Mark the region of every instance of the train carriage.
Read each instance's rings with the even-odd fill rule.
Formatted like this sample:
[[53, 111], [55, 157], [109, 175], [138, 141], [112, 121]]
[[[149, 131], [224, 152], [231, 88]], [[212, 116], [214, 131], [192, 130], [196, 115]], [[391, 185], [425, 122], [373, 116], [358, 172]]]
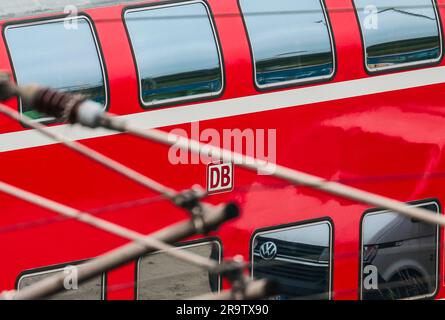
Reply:
[[[18, 84], [38, 83], [63, 91], [83, 94], [103, 105], [105, 110], [146, 129], [155, 128], [174, 133], [391, 198], [441, 215], [445, 195], [442, 188], [445, 159], [442, 153], [445, 139], [443, 105], [445, 78], [443, 56], [444, 0], [273, 0], [182, 0], [174, 1], [74, 0], [57, 2], [1, 1], [0, 16], [3, 34], [0, 44], [0, 68], [11, 73]], [[209, 196], [209, 203], [238, 202], [243, 215], [205, 237], [194, 237], [178, 244], [178, 248], [220, 261], [239, 255], [250, 261], [252, 278], [271, 278], [282, 284], [282, 292], [275, 299], [415, 299], [444, 297], [443, 229], [384, 210], [298, 185], [292, 185], [263, 172], [252, 172], [235, 165], [231, 173], [232, 185]], [[57, 144], [22, 124], [0, 116], [0, 152], [1, 180], [146, 234], [186, 218], [186, 214], [156, 194]], [[59, 273], [127, 242], [122, 239], [0, 193], [0, 251], [3, 257], [0, 275], [0, 290], [22, 289], [49, 275]], [[18, 98], [6, 102], [13, 109], [112, 158], [175, 189], [185, 190], [196, 184], [208, 187], [210, 160], [125, 134], [73, 126], [35, 111]], [[229, 284], [158, 251], [93, 279], [74, 290], [55, 297], [61, 299], [180, 299], [221, 290]], [[376, 271], [377, 287], [369, 278]]]

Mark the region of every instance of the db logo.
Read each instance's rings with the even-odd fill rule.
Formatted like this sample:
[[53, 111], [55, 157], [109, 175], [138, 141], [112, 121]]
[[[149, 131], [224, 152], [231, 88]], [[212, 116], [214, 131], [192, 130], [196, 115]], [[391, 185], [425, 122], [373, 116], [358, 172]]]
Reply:
[[216, 193], [232, 191], [234, 186], [234, 170], [233, 163], [214, 163], [208, 165], [207, 170], [207, 192], [210, 194], [214, 194]]

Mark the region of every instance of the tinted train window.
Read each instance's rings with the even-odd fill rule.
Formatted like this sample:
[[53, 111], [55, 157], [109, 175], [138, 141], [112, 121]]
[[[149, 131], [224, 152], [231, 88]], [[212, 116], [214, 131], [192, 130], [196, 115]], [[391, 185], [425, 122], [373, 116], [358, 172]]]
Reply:
[[[18, 84], [25, 84], [36, 83], [64, 91], [83, 94], [100, 103], [106, 105], [107, 99], [103, 63], [99, 53], [97, 41], [91, 25], [85, 16], [66, 20], [61, 19], [49, 21], [7, 26], [5, 33], [6, 39]], [[27, 106], [21, 105], [20, 109], [23, 114], [34, 119], [50, 120]]]
[[[145, 256], [138, 260], [137, 267], [137, 283], [136, 287], [137, 291], [136, 295], [138, 300], [155, 300], [186, 299], [191, 298], [205, 294], [220, 291], [220, 280], [218, 276], [214, 276], [198, 267], [194, 266], [161, 252]], [[221, 245], [216, 241], [201, 243], [190, 245], [184, 245], [176, 250], [186, 250], [192, 253], [221, 262]]]
[[276, 0], [272, 1], [262, 0], [239, 0], [250, 41], [254, 62], [257, 87], [263, 88], [276, 85], [282, 85], [330, 78], [334, 72], [334, 54], [330, 28], [323, 4], [320, 0]]
[[136, 60], [140, 84], [141, 100], [145, 106], [150, 106], [183, 100], [215, 96], [221, 93], [223, 85], [222, 63], [215, 32], [207, 6], [203, 2], [196, 1], [185, 3], [128, 10], [125, 14], [125, 20]]
[[96, 277], [88, 281], [76, 286], [73, 279], [75, 279], [74, 266], [68, 266], [64, 267], [60, 267], [48, 268], [44, 270], [34, 270], [27, 272], [19, 278], [17, 285], [17, 290], [21, 290], [46, 278], [60, 274], [65, 274], [67, 277], [67, 283], [70, 287], [70, 289], [52, 296], [50, 300], [102, 300], [104, 297], [104, 275]]
[[442, 47], [439, 23], [434, 0], [354, 0], [364, 42], [366, 64], [368, 71], [376, 71], [425, 63], [432, 63], [438, 61], [442, 54]]
[[281, 294], [276, 299], [329, 299], [331, 295], [332, 242], [332, 228], [330, 222], [320, 222], [311, 224], [274, 230], [257, 233], [253, 238], [252, 253], [253, 260], [252, 273], [253, 279], [268, 278], [277, 281], [280, 285]]
[[[361, 293], [362, 299], [399, 299], [430, 296], [434, 294], [437, 288], [438, 250], [438, 227], [405, 217], [401, 215], [386, 211], [370, 212], [364, 216], [362, 224], [362, 245], [361, 250], [362, 262], [362, 270]], [[434, 214], [439, 212], [439, 205], [433, 202], [416, 206], [429, 210]]]

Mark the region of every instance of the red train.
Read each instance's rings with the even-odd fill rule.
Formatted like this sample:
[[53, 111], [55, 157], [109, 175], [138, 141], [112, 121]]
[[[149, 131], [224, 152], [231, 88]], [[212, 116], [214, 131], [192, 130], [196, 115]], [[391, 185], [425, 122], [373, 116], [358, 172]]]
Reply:
[[[86, 3], [74, 0], [46, 6], [45, 1], [20, 5], [12, 1], [0, 2], [3, 38], [0, 42], [0, 68], [11, 72], [19, 85], [34, 82], [70, 92], [82, 93], [103, 104], [108, 111], [145, 128], [160, 128], [265, 160], [402, 201], [440, 214], [445, 197], [442, 187], [445, 167], [444, 128], [445, 69], [443, 59], [444, 0], [231, 0], [149, 1], [97, 0]], [[441, 228], [304, 187], [292, 186], [263, 172], [255, 173], [235, 166], [219, 176], [211, 174], [208, 160], [134, 137], [105, 130], [91, 130], [58, 122], [15, 100], [8, 103], [13, 109], [97, 150], [179, 191], [197, 184], [216, 190], [207, 200], [215, 204], [234, 200], [240, 204], [242, 216], [209, 236], [190, 239], [178, 247], [216, 260], [241, 255], [252, 262], [252, 278], [271, 278], [282, 283], [282, 292], [276, 299], [400, 299], [443, 298], [445, 294], [443, 240]], [[187, 214], [148, 190], [6, 118], [0, 116], [0, 180], [85, 211], [145, 234], [186, 218]], [[120, 238], [73, 221], [59, 219], [55, 214], [0, 193], [0, 251], [3, 257], [0, 275], [0, 290], [21, 289], [39, 280], [126, 243]], [[219, 290], [228, 284], [159, 252], [142, 258], [56, 297], [62, 299], [165, 299], [184, 298]]]

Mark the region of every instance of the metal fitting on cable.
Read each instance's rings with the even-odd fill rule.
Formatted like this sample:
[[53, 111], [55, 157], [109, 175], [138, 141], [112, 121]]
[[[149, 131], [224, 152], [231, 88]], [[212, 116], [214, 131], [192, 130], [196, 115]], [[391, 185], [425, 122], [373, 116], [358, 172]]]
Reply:
[[239, 215], [239, 208], [237, 204], [233, 203], [227, 203], [213, 208], [202, 202], [201, 200], [207, 196], [207, 192], [203, 190], [200, 186], [196, 185], [192, 187], [192, 188], [179, 193], [172, 198], [173, 203], [177, 206], [186, 210], [191, 214], [192, 221], [197, 232], [205, 235], [214, 230], [206, 226], [204, 217], [206, 213], [210, 210], [223, 210], [227, 216], [231, 217], [235, 217]]
[[246, 288], [249, 280], [244, 274], [246, 263], [241, 255], [236, 256], [230, 261], [220, 266], [219, 270], [217, 272], [222, 276], [226, 278], [230, 282], [232, 286], [231, 295], [231, 300], [244, 300], [246, 293]]
[[59, 119], [73, 123], [78, 123], [91, 128], [95, 128], [99, 126], [104, 111], [104, 107], [98, 103], [87, 99], [87, 97], [79, 94], [72, 94], [64, 92], [60, 92], [49, 88], [42, 88], [35, 86], [25, 86], [19, 90], [20, 92], [20, 96], [26, 104], [40, 112]]
[[18, 86], [12, 82], [8, 73], [0, 72], [0, 101], [4, 101], [17, 96], [21, 98], [24, 104], [46, 115], [72, 123], [78, 123], [91, 128], [96, 128], [100, 126], [104, 112], [104, 106], [99, 103], [89, 100], [86, 96], [79, 94], [74, 94], [55, 90], [50, 88], [33, 85]]
[[178, 194], [173, 198], [173, 202], [178, 206], [190, 212], [195, 229], [200, 233], [207, 234], [208, 232], [205, 228], [204, 218], [203, 217], [204, 215], [203, 204], [199, 201], [204, 198], [206, 194], [202, 188], [198, 186], [194, 186], [192, 189], [186, 190]]
[[190, 211], [193, 211], [198, 205], [199, 207], [200, 200], [201, 200], [206, 197], [207, 193], [199, 186], [198, 185], [194, 186], [190, 189], [184, 191], [176, 195], [173, 199], [173, 200], [177, 206], [181, 207]]
[[213, 269], [209, 271], [212, 274], [216, 274], [226, 278], [231, 283], [232, 287], [230, 290], [226, 290], [216, 294], [213, 293], [195, 297], [191, 300], [254, 300], [263, 299], [280, 294], [280, 286], [277, 282], [270, 279], [251, 280], [243, 273], [250, 264], [246, 263], [241, 256], [236, 256], [231, 260], [225, 262]]

